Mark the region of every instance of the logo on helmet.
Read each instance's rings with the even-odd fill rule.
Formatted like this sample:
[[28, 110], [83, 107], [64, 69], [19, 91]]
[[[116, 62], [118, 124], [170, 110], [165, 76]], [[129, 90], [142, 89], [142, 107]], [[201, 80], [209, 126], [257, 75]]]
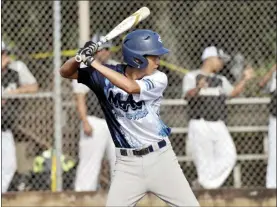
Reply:
[[158, 35], [158, 41], [162, 43], [162, 41], [160, 35]]

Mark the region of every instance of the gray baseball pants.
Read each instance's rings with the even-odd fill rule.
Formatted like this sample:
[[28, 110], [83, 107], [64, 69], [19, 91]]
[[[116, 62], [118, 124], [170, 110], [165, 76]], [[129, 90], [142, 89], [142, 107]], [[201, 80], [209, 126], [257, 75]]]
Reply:
[[112, 181], [107, 201], [107, 206], [135, 206], [140, 199], [148, 192], [151, 192], [167, 203], [172, 206], [180, 206], [193, 207], [200, 206], [188, 183], [181, 169], [176, 156], [169, 141], [167, 140], [167, 145], [159, 150], [153, 144], [153, 148], [158, 150], [143, 156], [136, 156], [132, 155], [128, 156], [121, 156], [119, 147], [116, 150], [116, 163]]

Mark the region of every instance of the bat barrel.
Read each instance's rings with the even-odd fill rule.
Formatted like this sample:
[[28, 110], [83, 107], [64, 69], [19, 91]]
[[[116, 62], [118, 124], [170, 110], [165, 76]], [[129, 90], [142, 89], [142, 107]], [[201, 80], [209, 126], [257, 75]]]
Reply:
[[[145, 7], [143, 7], [124, 20], [118, 25], [110, 32], [100, 41], [96, 43], [98, 46], [99, 47], [108, 41], [121, 34], [136, 25], [150, 15], [150, 11], [149, 8]], [[82, 58], [80, 54], [78, 54], [75, 56], [75, 60], [78, 62], [82, 62]]]

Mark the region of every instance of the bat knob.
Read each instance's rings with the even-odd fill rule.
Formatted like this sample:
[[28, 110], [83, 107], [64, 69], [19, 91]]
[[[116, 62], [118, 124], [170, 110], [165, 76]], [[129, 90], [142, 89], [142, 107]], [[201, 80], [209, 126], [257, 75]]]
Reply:
[[83, 60], [82, 59], [81, 55], [76, 55], [75, 58], [76, 62], [80, 62], [79, 63]]

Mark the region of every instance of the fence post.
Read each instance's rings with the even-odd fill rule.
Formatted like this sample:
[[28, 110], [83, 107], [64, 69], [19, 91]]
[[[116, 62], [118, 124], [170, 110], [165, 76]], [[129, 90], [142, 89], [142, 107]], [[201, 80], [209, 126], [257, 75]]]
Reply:
[[61, 77], [59, 73], [59, 69], [61, 65], [61, 13], [60, 2], [59, 0], [55, 0], [54, 2], [53, 0], [54, 14], [54, 32], [53, 34], [54, 38], [53, 42], [54, 48], [54, 60], [53, 58], [54, 64], [54, 94], [53, 98], [55, 103], [54, 126], [55, 133], [54, 156], [55, 158], [51, 160], [56, 162], [56, 166], [54, 165], [52, 166], [56, 169], [55, 172], [55, 177], [54, 175], [55, 180], [52, 184], [52, 190], [55, 191], [62, 191], [62, 171], [61, 158], [60, 160], [62, 153], [62, 134], [61, 115], [62, 111], [61, 96]]
[[89, 1], [78, 1], [79, 13], [79, 47], [83, 46], [84, 43], [90, 39], [90, 34], [89, 30], [90, 28], [89, 24], [90, 20], [89, 13], [90, 13], [89, 8]]
[[241, 177], [241, 168], [240, 164], [236, 164], [234, 168], [233, 174], [234, 180], [234, 187], [237, 188], [241, 188], [242, 184]]

